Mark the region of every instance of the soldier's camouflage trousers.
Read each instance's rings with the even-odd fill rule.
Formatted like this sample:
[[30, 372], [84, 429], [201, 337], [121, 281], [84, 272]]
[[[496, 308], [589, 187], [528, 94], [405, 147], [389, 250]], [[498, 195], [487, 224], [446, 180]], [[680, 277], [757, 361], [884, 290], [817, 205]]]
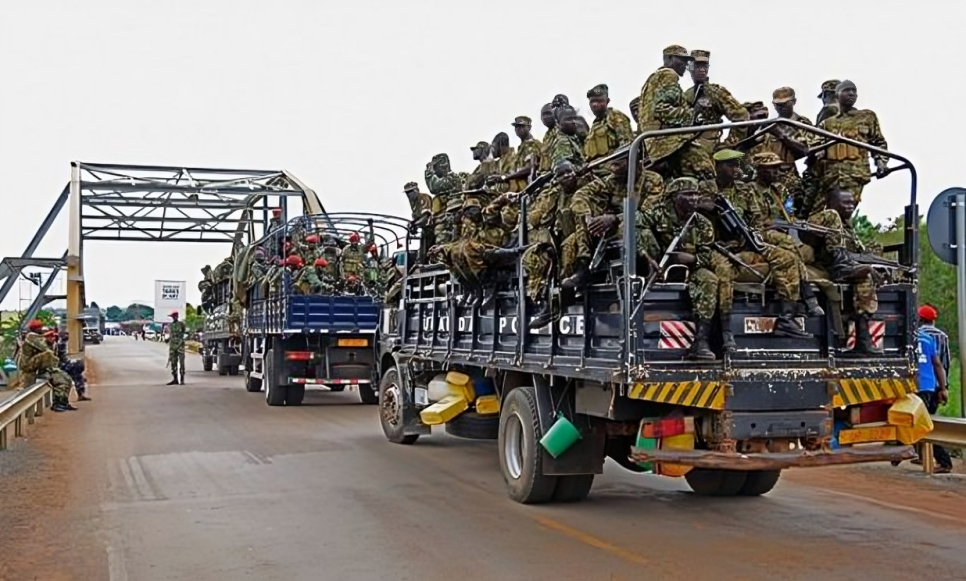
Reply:
[[800, 258], [800, 254], [798, 249], [799, 243], [788, 233], [776, 230], [767, 230], [762, 233], [762, 238], [766, 243], [787, 251], [795, 258], [795, 264], [800, 280], [807, 280], [807, 270], [804, 263]]
[[66, 399], [69, 395], [70, 389], [74, 386], [73, 381], [67, 373], [59, 369], [53, 369], [49, 370], [44, 370], [39, 373], [31, 372], [23, 372], [20, 374], [22, 387], [28, 387], [34, 384], [40, 378], [46, 378], [51, 386], [51, 391], [54, 398], [61, 399]]
[[547, 286], [551, 273], [555, 251], [553, 244], [539, 243], [525, 250], [520, 260], [527, 278], [526, 283], [526, 296], [532, 300], [536, 301], [545, 297]]
[[[845, 248], [849, 250], [859, 250], [850, 246], [840, 214], [832, 210], [824, 210], [809, 216], [808, 223], [827, 228], [831, 231], [825, 236], [824, 245], [820, 248], [816, 248], [816, 260], [820, 265], [829, 270], [832, 263], [832, 248]], [[873, 314], [877, 312], [878, 305], [875, 281], [870, 274], [861, 281], [851, 285], [853, 296], [853, 306], [857, 314]]]
[[777, 181], [786, 189], [793, 202], [793, 206], [795, 215], [799, 215], [808, 203], [807, 197], [804, 188], [802, 178], [794, 164], [789, 164], [780, 170]]
[[[799, 301], [801, 278], [799, 268], [800, 260], [797, 253], [767, 243], [763, 252], [745, 251], [737, 253], [738, 258], [751, 267], [768, 264], [771, 281], [780, 299], [788, 301]], [[722, 313], [728, 314], [732, 311], [735, 281], [751, 274], [745, 272], [745, 267], [716, 252], [712, 256], [712, 267], [719, 282], [717, 293], [718, 305]], [[759, 280], [755, 277], [749, 280]]]
[[688, 290], [695, 318], [699, 321], [710, 321], [714, 316], [718, 300], [719, 277], [709, 269], [701, 268], [692, 272], [688, 283]]
[[715, 166], [712, 158], [713, 148], [702, 146], [700, 140], [695, 140], [684, 145], [667, 159], [668, 177], [693, 177], [700, 181], [709, 180], [714, 181], [716, 176]]
[[587, 224], [588, 220], [608, 213], [610, 200], [587, 192], [583, 187], [575, 192], [570, 206], [573, 216], [574, 227], [573, 240], [575, 255], [575, 260], [584, 260], [589, 262], [595, 249], [593, 240], [589, 232]]
[[820, 200], [824, 209], [824, 199], [830, 191], [837, 189], [852, 192], [857, 206], [860, 202], [863, 189], [871, 180], [871, 176], [868, 159], [852, 161], [826, 162], [819, 177], [820, 181]]
[[180, 348], [173, 348], [169, 349], [168, 365], [173, 375], [174, 374], [184, 374], [185, 370], [185, 351], [183, 346]]
[[434, 217], [434, 241], [437, 246], [454, 242], [457, 238], [455, 230], [455, 218], [452, 212], [442, 212]]

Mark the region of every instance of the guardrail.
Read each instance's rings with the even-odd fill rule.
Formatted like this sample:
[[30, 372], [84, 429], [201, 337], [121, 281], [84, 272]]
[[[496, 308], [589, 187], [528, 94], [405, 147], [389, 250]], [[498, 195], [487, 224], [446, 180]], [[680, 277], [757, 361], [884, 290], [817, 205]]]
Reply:
[[25, 424], [33, 424], [35, 417], [43, 415], [44, 409], [51, 405], [51, 394], [49, 382], [37, 382], [29, 387], [21, 389], [12, 397], [0, 405], [0, 450], [6, 450], [8, 439], [8, 428], [13, 425], [14, 437], [20, 437], [24, 435]]
[[966, 419], [932, 416], [934, 429], [923, 441], [921, 453], [923, 470], [927, 474], [933, 474], [935, 465], [933, 451], [933, 445], [935, 444], [962, 449], [966, 448]]

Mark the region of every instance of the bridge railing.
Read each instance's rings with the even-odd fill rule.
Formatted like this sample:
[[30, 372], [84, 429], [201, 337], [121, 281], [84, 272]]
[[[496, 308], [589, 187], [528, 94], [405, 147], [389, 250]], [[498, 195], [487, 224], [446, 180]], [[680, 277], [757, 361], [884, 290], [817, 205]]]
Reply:
[[24, 437], [25, 425], [34, 423], [34, 418], [43, 415], [44, 409], [50, 406], [52, 397], [49, 383], [45, 381], [39, 381], [30, 386], [14, 391], [12, 395], [0, 404], [0, 450], [6, 450], [8, 442], [8, 430], [12, 425], [15, 437]]
[[925, 473], [933, 474], [935, 466], [933, 451], [933, 445], [937, 444], [958, 449], [966, 449], [966, 419], [932, 416], [934, 429], [923, 441], [921, 453], [922, 466]]

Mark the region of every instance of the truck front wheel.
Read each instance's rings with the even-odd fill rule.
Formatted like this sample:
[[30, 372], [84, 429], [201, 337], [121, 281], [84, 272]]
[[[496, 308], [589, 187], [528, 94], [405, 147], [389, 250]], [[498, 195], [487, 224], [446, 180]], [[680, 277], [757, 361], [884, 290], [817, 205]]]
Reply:
[[405, 435], [404, 411], [405, 399], [400, 383], [398, 370], [394, 367], [387, 370], [383, 376], [379, 386], [378, 400], [380, 415], [380, 422], [385, 435], [390, 442], [408, 445], [415, 443], [419, 436], [418, 434]]
[[501, 411], [499, 431], [499, 443], [501, 472], [507, 485], [509, 497], [516, 502], [527, 504], [545, 503], [552, 499], [558, 481], [558, 477], [543, 475], [543, 457], [539, 442], [543, 435], [538, 420], [535, 388], [531, 386], [517, 388], [509, 393]]

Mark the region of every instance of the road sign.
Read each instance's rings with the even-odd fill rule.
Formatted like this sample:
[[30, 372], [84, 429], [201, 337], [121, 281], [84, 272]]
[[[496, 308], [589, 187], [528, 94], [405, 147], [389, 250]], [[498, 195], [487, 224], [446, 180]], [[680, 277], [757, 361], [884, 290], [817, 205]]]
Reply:
[[957, 265], [957, 196], [963, 196], [964, 203], [966, 203], [966, 188], [954, 187], [945, 190], [934, 199], [929, 208], [927, 216], [927, 230], [930, 245], [935, 254], [943, 261], [953, 265]]

